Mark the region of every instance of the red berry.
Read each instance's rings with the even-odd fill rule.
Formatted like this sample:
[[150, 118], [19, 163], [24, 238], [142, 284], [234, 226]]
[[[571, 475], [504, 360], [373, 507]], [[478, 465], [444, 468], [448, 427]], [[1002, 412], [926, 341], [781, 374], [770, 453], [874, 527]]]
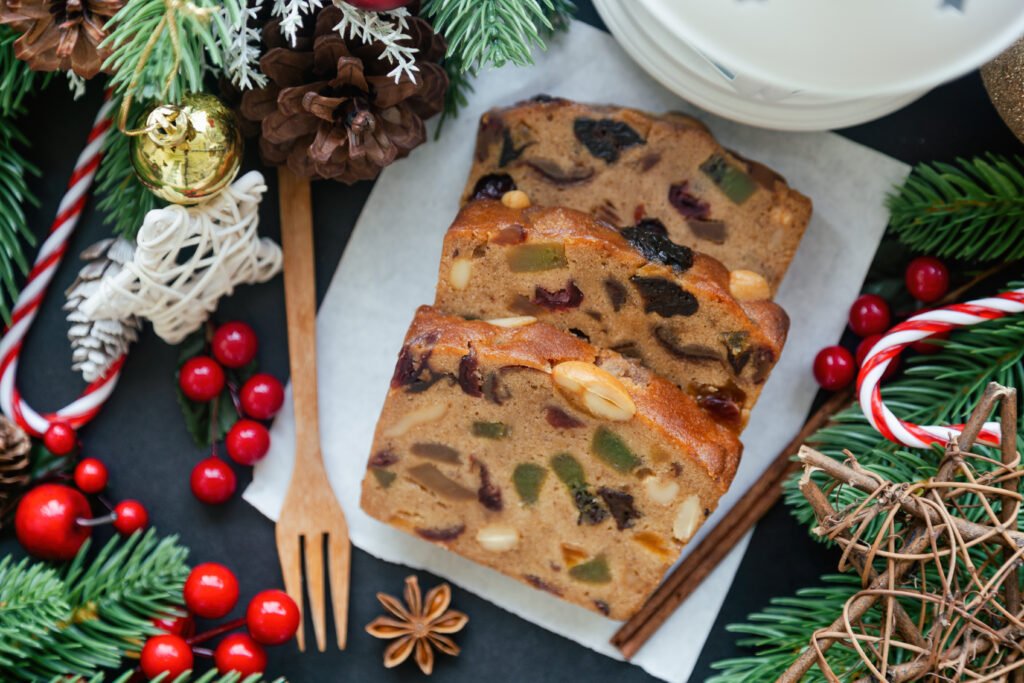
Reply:
[[15, 516], [15, 529], [17, 538], [26, 551], [37, 558], [51, 560], [68, 560], [74, 557], [91, 533], [91, 527], [78, 524], [77, 519], [92, 519], [92, 514], [88, 501], [82, 493], [71, 487], [59, 484], [41, 484], [24, 495], [18, 505]]
[[905, 281], [907, 288], [913, 297], [925, 303], [933, 302], [945, 295], [949, 287], [949, 270], [944, 263], [932, 257], [922, 256], [914, 259], [908, 264], [905, 274]]
[[[865, 359], [870, 351], [874, 346], [884, 335], [876, 334], [865, 338], [859, 343], [855, 352], [856, 363], [858, 367], [862, 366]], [[883, 374], [881, 379], [888, 379], [898, 371], [900, 364], [900, 357], [896, 356], [891, 360], [889, 365]]]
[[280, 645], [294, 637], [301, 619], [299, 608], [289, 595], [282, 590], [270, 589], [257, 594], [250, 602], [247, 609], [246, 618], [249, 632], [255, 640], [265, 645]]
[[256, 334], [250, 326], [242, 322], [235, 321], [223, 324], [215, 331], [211, 345], [214, 357], [223, 365], [230, 368], [239, 368], [245, 366], [253, 360], [257, 352], [258, 342]]
[[840, 346], [830, 346], [821, 350], [815, 358], [813, 369], [815, 378], [820, 385], [827, 390], [834, 391], [844, 388], [853, 380], [855, 373], [854, 359], [848, 350]]
[[153, 636], [147, 640], [141, 652], [140, 659], [140, 666], [144, 675], [151, 680], [163, 674], [167, 674], [164, 680], [172, 681], [193, 667], [194, 660], [191, 648], [182, 637], [170, 634]]
[[269, 374], [256, 374], [246, 381], [240, 392], [240, 400], [244, 412], [252, 418], [264, 420], [272, 418], [280, 409], [284, 400], [284, 391], [281, 382]]
[[851, 307], [849, 315], [849, 324], [854, 333], [861, 337], [865, 337], [875, 334], [881, 334], [889, 328], [890, 314], [889, 306], [882, 297], [871, 294], [865, 294], [858, 297]]
[[214, 653], [214, 660], [217, 670], [221, 673], [237, 672], [243, 676], [265, 672], [267, 661], [267, 656], [263, 647], [249, 636], [243, 633], [236, 633], [227, 636], [218, 645]]
[[199, 462], [192, 471], [191, 478], [191, 489], [196, 498], [204, 503], [214, 505], [223, 503], [230, 499], [236, 489], [236, 475], [229, 465], [219, 458], [211, 456]]
[[45, 448], [55, 455], [60, 456], [64, 456], [73, 452], [77, 444], [77, 437], [75, 431], [67, 424], [60, 421], [50, 424], [43, 436], [43, 441]]
[[172, 635], [176, 635], [184, 638], [188, 638], [195, 634], [196, 626], [195, 621], [191, 615], [184, 615], [182, 616], [167, 616], [154, 618], [152, 622], [155, 627]]
[[184, 600], [189, 611], [200, 617], [208, 619], [219, 619], [228, 614], [236, 605], [239, 594], [238, 582], [234, 574], [226, 567], [217, 563], [205, 563], [197, 566], [192, 570], [184, 585]]
[[388, 11], [407, 6], [411, 4], [412, 0], [344, 0], [349, 4], [358, 8], [373, 11]]
[[224, 388], [225, 382], [224, 370], [212, 359], [206, 356], [197, 356], [185, 362], [179, 372], [179, 386], [186, 397], [197, 402], [208, 402], [216, 398]]
[[270, 446], [270, 440], [269, 433], [265, 426], [252, 420], [240, 419], [230, 429], [225, 440], [225, 445], [228, 455], [236, 462], [243, 465], [253, 465], [265, 456]]
[[149, 521], [148, 513], [145, 507], [141, 503], [136, 500], [126, 500], [117, 504], [114, 509], [115, 517], [113, 525], [117, 532], [124, 536], [127, 536], [146, 527]]
[[97, 494], [106, 488], [109, 476], [106, 466], [100, 461], [94, 458], [85, 458], [79, 462], [74, 471], [74, 481], [77, 487], [82, 491], [88, 494]]

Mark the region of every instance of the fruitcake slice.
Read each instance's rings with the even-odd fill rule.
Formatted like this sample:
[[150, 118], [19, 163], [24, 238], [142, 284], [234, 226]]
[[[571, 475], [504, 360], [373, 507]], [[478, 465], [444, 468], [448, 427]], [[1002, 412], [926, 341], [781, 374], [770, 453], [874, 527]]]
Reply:
[[550, 593], [618, 620], [629, 617], [655, 588], [731, 482], [742, 450], [735, 432], [711, 420], [686, 394], [636, 363], [537, 321], [468, 321], [424, 307], [419, 310], [405, 340], [377, 428], [362, 491], [361, 507], [371, 516]]
[[474, 161], [463, 201], [476, 197], [499, 198], [503, 192], [517, 188], [526, 192], [537, 204], [568, 207], [588, 212], [618, 228], [632, 225], [647, 217], [662, 221], [673, 241], [707, 253], [731, 268], [762, 273], [775, 293], [793, 257], [810, 218], [811, 201], [788, 186], [783, 178], [766, 167], [723, 148], [701, 122], [680, 114], [653, 115], [627, 108], [581, 104], [562, 99], [541, 96], [507, 108], [490, 110], [481, 117]]
[[[765, 279], [749, 271], [728, 272], [718, 261], [667, 240], [662, 225], [651, 218], [619, 232], [576, 210], [544, 208], [516, 209], [494, 200], [477, 200], [464, 207], [446, 234], [434, 306], [446, 312], [470, 318], [495, 318], [526, 315], [547, 322], [597, 345], [634, 358], [685, 390], [721, 421], [734, 426], [744, 425], [764, 383], [780, 355], [789, 325], [785, 312], [771, 300]], [[527, 203], [520, 190], [507, 195], [504, 201]]]

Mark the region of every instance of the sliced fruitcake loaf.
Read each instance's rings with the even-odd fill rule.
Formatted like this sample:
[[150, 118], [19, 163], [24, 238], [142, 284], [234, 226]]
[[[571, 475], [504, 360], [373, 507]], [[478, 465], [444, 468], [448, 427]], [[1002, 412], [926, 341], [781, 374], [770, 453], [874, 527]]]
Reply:
[[[477, 200], [464, 207], [446, 234], [434, 306], [440, 310], [468, 318], [494, 318], [527, 315], [547, 322], [601, 347], [632, 357], [691, 394], [721, 421], [732, 426], [743, 426], [770, 372], [780, 356], [788, 328], [787, 314], [771, 300], [765, 279], [749, 271], [728, 271], [716, 260], [668, 240], [661, 224], [651, 219], [618, 232], [582, 212], [555, 208], [513, 208], [495, 200]], [[509, 204], [529, 202], [519, 190], [504, 197]]]
[[406, 336], [377, 428], [362, 491], [361, 507], [371, 516], [550, 593], [616, 619], [626, 619], [641, 605], [712, 510], [733, 478], [742, 448], [735, 431], [714, 422], [685, 393], [634, 362], [537, 321], [471, 321], [420, 308]]
[[701, 122], [680, 114], [653, 115], [627, 108], [581, 104], [562, 99], [541, 96], [507, 108], [490, 110], [481, 117], [474, 161], [463, 201], [476, 197], [497, 198], [510, 189], [522, 189], [539, 205], [563, 206], [589, 212], [616, 227], [632, 226], [647, 217], [662, 221], [673, 241], [714, 256], [729, 268], [750, 270], [763, 274], [775, 293], [793, 257], [810, 218], [811, 201], [788, 186], [782, 177], [766, 167], [723, 148]]

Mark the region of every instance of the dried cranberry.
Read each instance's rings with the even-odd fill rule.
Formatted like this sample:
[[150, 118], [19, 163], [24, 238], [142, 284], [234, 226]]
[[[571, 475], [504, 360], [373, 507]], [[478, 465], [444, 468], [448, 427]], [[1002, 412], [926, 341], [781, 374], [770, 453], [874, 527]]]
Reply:
[[599, 600], [594, 600], [593, 603], [598, 611], [607, 616], [610, 614], [610, 609], [609, 605], [605, 601]]
[[469, 353], [462, 357], [460, 361], [458, 375], [458, 381], [459, 385], [466, 394], [475, 397], [481, 397], [483, 394], [481, 383], [482, 381], [475, 352], [472, 348]]
[[524, 580], [535, 588], [545, 591], [557, 596], [562, 596], [562, 591], [556, 587], [546, 582], [538, 576], [529, 574], [523, 576]]
[[584, 117], [579, 117], [574, 122], [574, 133], [577, 140], [585, 146], [592, 155], [609, 163], [617, 161], [622, 150], [638, 145], [646, 144], [644, 138], [636, 131], [624, 122], [608, 119], [597, 120]]
[[567, 284], [565, 288], [552, 292], [538, 286], [535, 289], [534, 297], [532, 301], [533, 304], [555, 311], [567, 310], [579, 307], [583, 301], [584, 295], [571, 279]]
[[678, 315], [689, 316], [695, 314], [700, 306], [695, 296], [683, 289], [677, 284], [661, 278], [649, 278], [633, 275], [630, 279], [643, 298], [645, 305], [645, 312], [653, 312], [666, 318]]
[[517, 189], [516, 183], [510, 175], [502, 173], [497, 174], [490, 174], [482, 176], [477, 182], [474, 187], [471, 199], [496, 199], [500, 200], [505, 193]]
[[399, 458], [391, 449], [384, 449], [374, 454], [369, 461], [369, 465], [372, 467], [379, 467], [384, 468], [396, 463]]
[[545, 409], [545, 417], [548, 424], [557, 429], [571, 429], [585, 426], [583, 422], [556, 407], [550, 406]]
[[645, 219], [633, 227], [625, 228], [620, 231], [623, 237], [647, 260], [667, 265], [680, 272], [684, 271], [692, 267], [694, 255], [690, 248], [672, 242], [667, 236], [667, 232], [664, 225], [658, 219]]
[[703, 201], [688, 191], [688, 180], [683, 182], [671, 185], [668, 192], [668, 201], [680, 214], [687, 218], [691, 218], [704, 219], [708, 218], [710, 208], [709, 204]]
[[502, 496], [500, 488], [491, 480], [487, 466], [474, 458], [473, 462], [478, 466], [480, 474], [480, 486], [478, 490], [478, 501], [486, 508], [493, 511], [501, 511], [503, 508]]

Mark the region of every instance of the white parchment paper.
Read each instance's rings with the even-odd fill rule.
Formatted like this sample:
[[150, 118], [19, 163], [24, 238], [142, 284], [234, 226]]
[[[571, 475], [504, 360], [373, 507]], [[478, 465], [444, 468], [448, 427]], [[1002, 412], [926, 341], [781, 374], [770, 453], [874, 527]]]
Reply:
[[[377, 557], [433, 572], [530, 621], [614, 658], [619, 653], [607, 642], [619, 624], [545, 594], [368, 518], [358, 507], [359, 490], [377, 418], [406, 328], [417, 305], [432, 302], [443, 234], [453, 218], [472, 159], [477, 119], [487, 109], [543, 93], [598, 103], [608, 102], [656, 111], [683, 110], [703, 118], [722, 143], [781, 172], [793, 186], [814, 199], [814, 217], [777, 298], [793, 319], [787, 345], [752, 415], [743, 439], [746, 449], [735, 482], [704, 531], [717, 522], [801, 427], [817, 390], [808, 365], [818, 349], [837, 341], [885, 227], [884, 194], [909, 171], [904, 164], [830, 133], [798, 134], [773, 132], [746, 127], [697, 112], [643, 73], [606, 33], [578, 22], [529, 68], [504, 68], [481, 75], [463, 115], [446, 125], [441, 141], [426, 144], [382, 173], [363, 210], [318, 315], [320, 403], [323, 452], [331, 483], [347, 515], [353, 544]], [[674, 683], [687, 680], [730, 585], [748, 540], [744, 540], [633, 660], [653, 675]], [[294, 432], [290, 393], [273, 428], [271, 452], [258, 466], [244, 498], [269, 517], [276, 518], [290, 477]], [[331, 230], [330, 216], [317, 215], [318, 229]]]

